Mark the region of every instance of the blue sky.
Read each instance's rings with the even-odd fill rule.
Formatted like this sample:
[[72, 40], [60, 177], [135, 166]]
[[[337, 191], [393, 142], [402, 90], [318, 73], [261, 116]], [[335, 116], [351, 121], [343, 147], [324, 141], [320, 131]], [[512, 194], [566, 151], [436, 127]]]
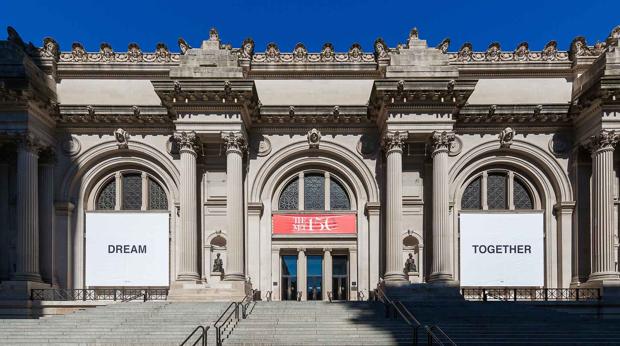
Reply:
[[3, 0], [0, 5], [0, 25], [4, 28], [8, 25], [15, 27], [25, 41], [31, 41], [39, 46], [45, 36], [52, 36], [58, 41], [63, 51], [70, 50], [72, 42], [79, 41], [90, 51], [98, 51], [100, 42], [109, 42], [116, 51], [125, 51], [129, 42], [137, 42], [144, 51], [153, 51], [157, 42], [165, 42], [172, 51], [178, 51], [177, 38], [181, 35], [194, 47], [207, 37], [210, 27], [217, 27], [223, 42], [239, 47], [244, 38], [250, 36], [256, 41], [256, 51], [264, 51], [267, 42], [276, 42], [282, 51], [291, 51], [297, 42], [302, 42], [312, 51], [319, 51], [324, 42], [332, 42], [337, 51], [346, 51], [352, 43], [358, 42], [369, 52], [376, 37], [383, 37], [391, 48], [405, 41], [411, 28], [415, 26], [420, 30], [420, 37], [434, 46], [447, 36], [452, 40], [450, 51], [455, 51], [466, 41], [472, 42], [475, 50], [485, 50], [489, 43], [498, 40], [504, 50], [513, 50], [520, 41], [528, 41], [532, 50], [540, 50], [548, 40], [556, 39], [561, 49], [567, 49], [572, 39], [579, 35], [585, 36], [589, 44], [604, 40], [613, 27], [620, 24], [620, 13], [617, 1], [518, 1], [503, 0], [489, 1], [379, 1], [353, 0], [257, 1], [223, 0], [196, 1], [184, 0], [152, 0], [144, 2], [135, 0], [32, 1]]

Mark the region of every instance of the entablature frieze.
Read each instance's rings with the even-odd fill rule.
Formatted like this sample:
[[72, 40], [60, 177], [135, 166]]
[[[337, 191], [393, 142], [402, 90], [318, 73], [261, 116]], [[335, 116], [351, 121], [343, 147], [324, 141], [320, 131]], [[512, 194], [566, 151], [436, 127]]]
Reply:
[[465, 105], [453, 116], [459, 126], [466, 127], [470, 126], [477, 127], [482, 127], [488, 124], [511, 124], [516, 123], [522, 126], [536, 126], [569, 127], [573, 125], [574, 115], [569, 104], [560, 104], [540, 105]]

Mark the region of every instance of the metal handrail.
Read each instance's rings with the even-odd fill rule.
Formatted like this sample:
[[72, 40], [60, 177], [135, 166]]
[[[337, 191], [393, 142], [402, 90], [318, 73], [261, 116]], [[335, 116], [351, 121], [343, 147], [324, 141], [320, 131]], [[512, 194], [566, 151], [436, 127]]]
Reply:
[[202, 330], [201, 336], [191, 345], [194, 346], [200, 341], [202, 341], [201, 346], [206, 346], [207, 344], [207, 333], [210, 327], [208, 326], [202, 326], [200, 325], [196, 327], [180, 345], [180, 346], [184, 346], [190, 339], [198, 330]]
[[298, 291], [297, 294], [297, 301], [301, 301], [302, 295], [302, 291]]
[[222, 331], [225, 331], [228, 326], [229, 325], [233, 315], [238, 322], [239, 318], [239, 311], [238, 307], [239, 303], [233, 301], [224, 311], [216, 321], [213, 325], [216, 330], [216, 345], [221, 346], [223, 342], [222, 337]]
[[332, 293], [331, 291], [327, 291], [327, 296], [330, 303], [332, 302], [333, 298]]
[[[437, 325], [433, 325], [429, 326], [425, 326], [427, 333], [427, 345], [433, 345], [436, 341], [438, 345], [444, 345], [446, 344], [455, 346], [457, 345], [441, 328]], [[445, 339], [446, 343], [443, 342], [441, 338]]]
[[31, 300], [50, 301], [119, 301], [138, 298], [134, 296], [142, 296], [146, 295], [146, 300], [167, 300], [168, 288], [143, 288], [145, 289], [118, 287], [111, 288], [97, 288], [67, 289], [59, 288], [31, 289], [30, 294]]
[[380, 300], [384, 303], [386, 311], [386, 318], [390, 318], [390, 307], [392, 308], [393, 314], [393, 318], [397, 318], [397, 313], [413, 330], [413, 344], [418, 346], [419, 329], [422, 325], [406, 307], [401, 301], [393, 302], [387, 295], [384, 291], [380, 283], [376, 290], [375, 298]]
[[147, 300], [147, 295], [146, 291], [143, 290], [143, 291], [133, 296], [128, 297], [121, 300], [121, 302], [129, 302], [135, 300], [140, 297], [143, 297], [143, 301], [146, 302]]
[[254, 302], [254, 297], [256, 291], [258, 291], [254, 289], [250, 289], [250, 290], [239, 304], [240, 307], [241, 305], [242, 313], [242, 317], [243, 319], [247, 318], [247, 309], [250, 303]]
[[472, 300], [489, 301], [487, 300], [518, 301], [594, 301], [602, 299], [601, 290], [598, 288], [532, 288], [510, 287], [465, 287], [461, 289], [461, 293], [465, 299]]

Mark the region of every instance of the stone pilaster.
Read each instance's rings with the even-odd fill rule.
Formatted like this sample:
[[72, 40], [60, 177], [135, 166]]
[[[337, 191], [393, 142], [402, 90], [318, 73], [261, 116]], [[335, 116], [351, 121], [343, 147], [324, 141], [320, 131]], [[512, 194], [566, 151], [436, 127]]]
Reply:
[[244, 237], [243, 222], [244, 218], [243, 207], [243, 186], [242, 173], [243, 157], [247, 146], [245, 137], [240, 132], [230, 132], [222, 136], [226, 146], [227, 186], [227, 215], [228, 225], [227, 258], [228, 260], [225, 272], [225, 280], [230, 281], [240, 281], [245, 279], [244, 268]]
[[[301, 301], [307, 301], [307, 269], [306, 248], [298, 248], [297, 269], [297, 290], [296, 294], [301, 292]], [[293, 298], [296, 299], [296, 296]]]
[[53, 148], [49, 147], [40, 152], [39, 167], [39, 196], [38, 200], [39, 204], [39, 225], [41, 274], [43, 281], [54, 285], [54, 267], [55, 261], [54, 250], [55, 228], [54, 183], [54, 176], [55, 154]]
[[452, 260], [452, 235], [450, 232], [448, 167], [448, 154], [451, 143], [455, 138], [454, 133], [443, 131], [445, 132], [434, 132], [431, 139], [432, 141], [433, 176], [432, 187], [432, 239], [433, 251], [432, 256], [430, 282], [444, 282], [454, 280]]
[[323, 259], [323, 284], [324, 300], [329, 300], [327, 295], [329, 291], [333, 294], [332, 289], [333, 291], [332, 283], [333, 273], [332, 248], [324, 248], [323, 251], [324, 252]]
[[196, 150], [197, 138], [195, 132], [182, 132], [175, 135], [180, 147], [181, 174], [180, 183], [180, 233], [178, 238], [179, 244], [177, 247], [180, 254], [180, 261], [179, 272], [177, 279], [183, 281], [200, 279], [200, 275], [198, 265], [198, 247], [197, 212], [197, 179], [196, 162], [197, 154]]
[[17, 223], [17, 254], [16, 271], [14, 276], [14, 280], [19, 281], [29, 281], [40, 282], [41, 278], [39, 268], [39, 225], [38, 202], [38, 153], [39, 147], [34, 137], [28, 135], [23, 137], [18, 147], [17, 164], [17, 205], [16, 209]]
[[386, 155], [387, 166], [386, 179], [386, 269], [385, 280], [388, 282], [406, 282], [402, 264], [401, 253], [402, 246], [401, 231], [402, 205], [402, 157], [404, 141], [407, 137], [407, 134], [396, 132], [387, 132], [383, 139], [383, 144]]
[[620, 281], [620, 276], [615, 266], [614, 245], [614, 214], [613, 193], [614, 177], [613, 154], [614, 148], [620, 137], [613, 131], [602, 130], [600, 134], [593, 136], [588, 144], [592, 154], [592, 227], [591, 244], [592, 248], [591, 273], [588, 282]]
[[[3, 281], [9, 278], [11, 272], [9, 251], [10, 239], [9, 229], [7, 225], [9, 224], [9, 174], [11, 167], [10, 163], [8, 159], [9, 155], [9, 150], [5, 147], [0, 147], [0, 225], [2, 225], [0, 228], [0, 253], [5, 255], [0, 255], [0, 281]], [[14, 150], [12, 147], [10, 152], [14, 154]]]

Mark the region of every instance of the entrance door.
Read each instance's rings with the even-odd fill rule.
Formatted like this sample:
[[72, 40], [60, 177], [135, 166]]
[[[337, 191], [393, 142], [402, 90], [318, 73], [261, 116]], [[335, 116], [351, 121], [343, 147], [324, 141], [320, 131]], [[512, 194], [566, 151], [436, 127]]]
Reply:
[[281, 294], [282, 300], [296, 300], [297, 292], [297, 255], [283, 255], [281, 263], [282, 263]]
[[322, 263], [323, 257], [319, 255], [311, 255], [307, 257], [307, 292], [306, 294], [307, 300], [322, 300], [322, 279], [323, 281]]
[[332, 278], [333, 300], [348, 300], [348, 274], [347, 255], [335, 255], [332, 260], [333, 264], [332, 269]]

